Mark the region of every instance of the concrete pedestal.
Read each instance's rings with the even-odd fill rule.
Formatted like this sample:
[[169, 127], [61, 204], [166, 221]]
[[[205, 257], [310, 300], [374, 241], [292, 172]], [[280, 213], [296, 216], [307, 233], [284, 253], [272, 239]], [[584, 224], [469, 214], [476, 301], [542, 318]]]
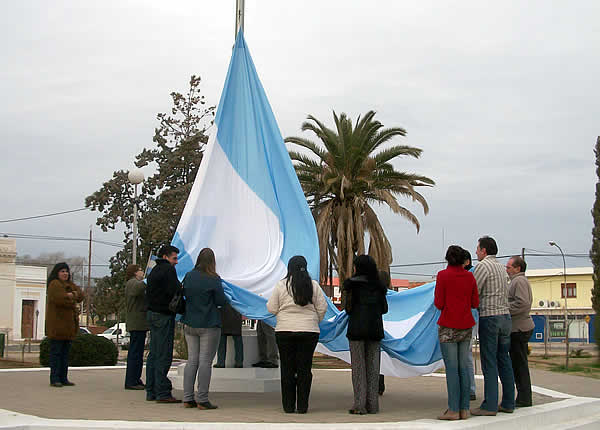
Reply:
[[[253, 392], [260, 393], [280, 391], [280, 369], [275, 369], [253, 368], [252, 364], [259, 361], [258, 354], [258, 347], [256, 335], [256, 331], [245, 327], [242, 332], [242, 336], [244, 348], [244, 368], [233, 368], [235, 351], [232, 337], [228, 337], [228, 341], [226, 361], [226, 368], [213, 368], [210, 386], [210, 392]], [[175, 389], [183, 390], [183, 377], [186, 364], [180, 364], [176, 371], [169, 372], [169, 377]], [[216, 355], [213, 363], [216, 363]]]

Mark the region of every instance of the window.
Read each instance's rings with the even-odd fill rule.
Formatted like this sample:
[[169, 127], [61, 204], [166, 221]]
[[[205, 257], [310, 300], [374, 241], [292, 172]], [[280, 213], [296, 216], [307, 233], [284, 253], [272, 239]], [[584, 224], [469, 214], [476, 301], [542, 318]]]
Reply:
[[[567, 298], [575, 298], [577, 297], [576, 284], [577, 283], [568, 283], [566, 284]], [[565, 284], [561, 282], [561, 298], [565, 298]]]

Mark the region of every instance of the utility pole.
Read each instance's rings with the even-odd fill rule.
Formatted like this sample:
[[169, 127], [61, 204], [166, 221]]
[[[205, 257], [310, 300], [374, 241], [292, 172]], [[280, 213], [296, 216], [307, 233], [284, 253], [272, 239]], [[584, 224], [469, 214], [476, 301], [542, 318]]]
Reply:
[[90, 226], [89, 239], [88, 265], [88, 275], [87, 279], [86, 298], [86, 326], [89, 330], [90, 310], [90, 304], [91, 296], [90, 292], [91, 286], [91, 267], [92, 245], [92, 226]]
[[244, 31], [244, 16], [245, 4], [245, 0], [236, 0], [236, 7], [235, 26], [235, 30], [234, 41], [237, 37], [237, 35], [239, 31], [240, 30]]
[[566, 355], [565, 368], [568, 372], [569, 362], [569, 330], [568, 313], [567, 304], [568, 292], [567, 283], [566, 262], [563, 250], [556, 242], [550, 240], [549, 244], [558, 248], [562, 256], [563, 262], [564, 289], [561, 286], [561, 295], [563, 291], [564, 291], [564, 299], [565, 305], [564, 314], [565, 324], [564, 322], [565, 336]]
[[521, 257], [524, 261], [525, 259], [525, 248], [522, 248]]

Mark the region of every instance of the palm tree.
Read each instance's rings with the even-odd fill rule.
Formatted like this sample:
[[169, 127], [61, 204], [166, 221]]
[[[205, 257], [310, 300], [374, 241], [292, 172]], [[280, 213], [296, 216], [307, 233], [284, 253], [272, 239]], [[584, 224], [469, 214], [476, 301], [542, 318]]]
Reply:
[[398, 197], [407, 197], [421, 204], [426, 215], [429, 209], [425, 199], [415, 188], [435, 185], [432, 179], [412, 173], [396, 171], [390, 162], [397, 157], [407, 156], [419, 159], [422, 149], [397, 144], [384, 150], [381, 146], [396, 136], [406, 136], [406, 131], [401, 128], [384, 128], [380, 121], [374, 120], [375, 112], [370, 110], [362, 119], [359, 115], [355, 127], [344, 112], [339, 116], [333, 111], [335, 130], [330, 129], [311, 114], [302, 125], [301, 130], [314, 132], [321, 144], [301, 137], [286, 137], [285, 142], [298, 145], [309, 150], [316, 158], [291, 150], [290, 157], [294, 161], [297, 174], [314, 216], [319, 239], [321, 284], [326, 280], [328, 261], [334, 263], [341, 283], [351, 275], [353, 256], [365, 253], [365, 233], [369, 234], [369, 253], [381, 268], [387, 269], [393, 260], [391, 246], [375, 212], [371, 207], [372, 203], [386, 204], [393, 212], [402, 216], [414, 225], [418, 233], [420, 226], [417, 217], [409, 210], [398, 203]]

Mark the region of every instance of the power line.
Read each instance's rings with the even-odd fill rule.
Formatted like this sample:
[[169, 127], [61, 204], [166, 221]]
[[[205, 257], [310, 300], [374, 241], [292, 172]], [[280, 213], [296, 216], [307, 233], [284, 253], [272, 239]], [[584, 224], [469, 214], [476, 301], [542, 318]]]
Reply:
[[[446, 264], [446, 261], [437, 261], [439, 262], [416, 263], [408, 264], [403, 264], [391, 265], [390, 268], [409, 267], [424, 266]], [[524, 257], [559, 257], [562, 255], [558, 253], [552, 254], [545, 254], [547, 253], [539, 254], [533, 254], [526, 253]], [[568, 254], [564, 253], [565, 257], [574, 258], [589, 258], [589, 255], [586, 253], [574, 253]], [[517, 253], [513, 254], [500, 256], [496, 256], [497, 259], [507, 258], [511, 258], [515, 255], [520, 255]]]
[[[78, 238], [59, 236], [32, 235], [29, 234], [11, 233], [0, 233], [0, 236], [22, 239], [46, 240], [67, 241], [78, 241], [89, 242], [89, 238]], [[93, 239], [92, 242], [109, 246], [122, 248], [125, 246], [119, 243]]]
[[6, 220], [0, 220], [0, 223], [5, 223], [19, 221], [49, 217], [60, 215], [77, 212], [87, 210], [89, 210], [89, 208], [79, 208], [81, 209], [77, 209], [64, 211], [52, 213], [40, 215], [31, 216], [19, 218], [10, 219]]

